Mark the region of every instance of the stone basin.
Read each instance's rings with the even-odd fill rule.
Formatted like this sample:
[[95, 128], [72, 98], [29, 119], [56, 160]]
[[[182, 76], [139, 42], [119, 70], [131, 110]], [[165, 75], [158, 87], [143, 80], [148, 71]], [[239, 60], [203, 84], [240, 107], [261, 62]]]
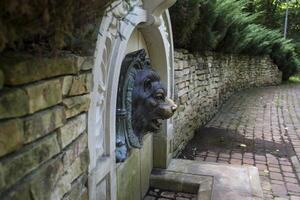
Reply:
[[150, 179], [150, 186], [154, 188], [159, 188], [165, 190], [178, 191], [197, 194], [197, 200], [239, 200], [241, 199], [246, 200], [256, 200], [263, 199], [263, 194], [260, 182], [259, 175], [257, 168], [252, 166], [244, 166], [205, 162], [179, 159], [173, 159], [167, 169], [153, 169]]

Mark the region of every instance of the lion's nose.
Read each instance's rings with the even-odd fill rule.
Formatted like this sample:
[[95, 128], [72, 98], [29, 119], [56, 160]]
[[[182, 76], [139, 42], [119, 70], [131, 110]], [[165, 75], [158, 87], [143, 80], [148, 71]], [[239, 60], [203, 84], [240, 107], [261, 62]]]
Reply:
[[171, 107], [172, 112], [174, 113], [177, 109], [178, 106], [175, 104]]

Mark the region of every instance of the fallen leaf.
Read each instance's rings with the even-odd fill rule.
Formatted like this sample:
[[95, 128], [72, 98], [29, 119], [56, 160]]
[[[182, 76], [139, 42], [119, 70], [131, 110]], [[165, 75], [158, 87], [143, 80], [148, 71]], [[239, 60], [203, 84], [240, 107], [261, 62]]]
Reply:
[[240, 147], [244, 147], [244, 148], [248, 146], [245, 144], [240, 144]]

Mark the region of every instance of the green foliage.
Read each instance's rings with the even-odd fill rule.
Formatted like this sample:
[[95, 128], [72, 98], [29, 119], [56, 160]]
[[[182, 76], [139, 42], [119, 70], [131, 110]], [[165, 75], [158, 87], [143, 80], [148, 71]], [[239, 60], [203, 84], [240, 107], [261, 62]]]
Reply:
[[[170, 11], [171, 13], [173, 26], [174, 36], [175, 43], [179, 46], [182, 47], [187, 43], [195, 26], [199, 19], [199, 9], [198, 7], [200, 0], [181, 0], [176, 3]], [[176, 13], [172, 12], [176, 10]]]
[[300, 76], [295, 76], [297, 75], [289, 77], [289, 82], [294, 83], [300, 83]]
[[95, 33], [95, 27], [99, 25], [99, 21], [106, 6], [112, 0], [66, 0], [62, 1], [58, 0], [22, 0], [21, 2], [18, 0], [0, 0], [0, 52], [6, 49], [28, 50], [37, 49], [44, 49], [53, 51], [64, 48], [73, 49], [80, 48], [83, 46], [89, 46], [88, 42], [96, 43], [92, 41], [87, 40]]
[[[192, 20], [198, 19], [197, 23], [193, 21], [193, 26], [191, 26], [187, 23], [181, 24], [176, 22], [174, 27], [175, 35], [175, 47], [184, 47], [189, 50], [198, 52], [205, 51], [216, 51], [228, 53], [236, 53], [252, 55], [269, 55], [278, 66], [283, 73], [283, 79], [286, 80], [289, 76], [295, 72], [300, 63], [296, 55], [296, 48], [295, 43], [291, 40], [285, 40], [280, 32], [258, 24], [259, 18], [264, 17], [265, 13], [255, 11], [251, 13], [246, 12], [256, 7], [248, 0], [200, 0], [199, 5], [199, 16], [198, 16]], [[184, 36], [184, 39], [181, 39], [182, 34], [178, 34], [176, 30], [189, 29], [189, 34]], [[171, 8], [171, 19], [181, 9], [180, 6]], [[179, 21], [180, 16], [176, 16], [176, 20]], [[176, 41], [182, 41], [179, 43]]]

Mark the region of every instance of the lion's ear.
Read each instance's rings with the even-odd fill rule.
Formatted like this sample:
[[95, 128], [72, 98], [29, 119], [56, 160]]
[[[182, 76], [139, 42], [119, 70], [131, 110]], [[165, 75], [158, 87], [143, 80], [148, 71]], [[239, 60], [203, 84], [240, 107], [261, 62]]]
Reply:
[[151, 81], [151, 80], [147, 78], [147, 79], [144, 80], [144, 90], [147, 90], [151, 89], [152, 86]]

